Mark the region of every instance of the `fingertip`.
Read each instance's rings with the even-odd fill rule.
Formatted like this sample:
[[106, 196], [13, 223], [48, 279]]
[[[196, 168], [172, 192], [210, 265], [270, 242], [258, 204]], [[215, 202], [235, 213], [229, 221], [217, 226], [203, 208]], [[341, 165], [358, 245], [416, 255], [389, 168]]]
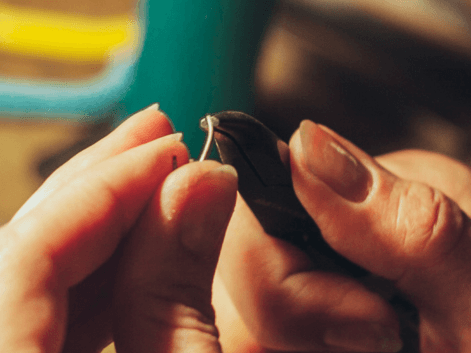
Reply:
[[[175, 133], [175, 129], [173, 123], [166, 114], [159, 109], [158, 103], [155, 103], [135, 113], [134, 113], [127, 118], [107, 136], [91, 147], [91, 151], [98, 155], [115, 155], [134, 147], [138, 146], [167, 135]], [[93, 155], [91, 160], [94, 160]]]
[[300, 129], [298, 128], [291, 137], [289, 142], [290, 158], [290, 164], [292, 177], [294, 182], [297, 180], [302, 180], [301, 176], [309, 176], [309, 174], [305, 159], [305, 156], [303, 152], [302, 144], [301, 140]]
[[154, 197], [131, 235], [126, 246], [121, 275], [118, 280], [118, 293], [115, 299], [116, 316], [121, 319], [115, 320], [115, 330], [118, 334], [118, 343], [123, 347], [151, 347], [157, 351], [163, 351], [171, 344], [176, 353], [185, 349], [195, 352], [219, 352], [220, 348], [214, 323], [214, 312], [211, 305], [211, 287], [222, 241], [226, 225], [231, 214], [235, 200], [237, 180], [233, 170], [214, 161], [187, 163], [170, 173], [155, 193]]
[[299, 152], [301, 152], [300, 133], [299, 128], [295, 130], [289, 141], [289, 147], [292, 154], [292, 155], [296, 156], [300, 154]]
[[[154, 166], [160, 173], [163, 167], [161, 153], [165, 150], [166, 157], [165, 162], [170, 160], [171, 170], [169, 175], [175, 170], [184, 165], [189, 163], [190, 154], [188, 148], [182, 140], [183, 138], [183, 133], [174, 133], [159, 138], [131, 149], [123, 153], [123, 155], [127, 154], [133, 156], [127, 158], [142, 159], [148, 163], [154, 158], [157, 158], [159, 163], [154, 162]], [[167, 168], [167, 164], [164, 164]]]
[[[333, 249], [350, 260], [371, 271], [370, 262], [380, 263], [373, 250], [379, 246], [368, 237], [371, 233], [372, 222], [369, 216], [375, 212], [388, 205], [377, 198], [378, 190], [378, 181], [384, 180], [384, 176], [378, 169], [371, 166], [365, 167], [362, 158], [357, 158], [357, 153], [353, 154], [342, 145], [321, 127], [311, 122], [303, 122], [290, 141], [291, 165], [291, 171], [294, 189], [298, 198], [306, 210], [320, 228], [323, 237]], [[381, 227], [380, 216], [373, 219]], [[386, 257], [382, 253], [381, 260]]]
[[237, 188], [237, 175], [234, 168], [230, 166], [223, 165], [207, 171], [199, 176], [192, 187], [191, 192], [184, 207], [182, 218], [183, 222], [182, 226], [184, 230], [181, 235], [181, 240], [183, 247], [200, 256], [205, 256], [213, 254], [220, 249], [225, 231], [234, 207]]
[[181, 242], [188, 250], [202, 255], [214, 252], [214, 249], [219, 249], [222, 243], [222, 237], [233, 210], [235, 203], [237, 187], [237, 173], [232, 166], [222, 165], [213, 161], [207, 161], [200, 163], [191, 163], [173, 172], [164, 183], [161, 194], [162, 211], [166, 216], [167, 220], [177, 223], [174, 219], [176, 210], [180, 209], [179, 221], [181, 228]]
[[[321, 179], [317, 173], [313, 173], [308, 164], [308, 159], [317, 157], [315, 155], [311, 156], [309, 151], [306, 153], [303, 143], [300, 128], [292, 136], [289, 143], [290, 153], [291, 175], [293, 182], [294, 191], [304, 207], [309, 214], [319, 226], [323, 234], [329, 234], [324, 226], [330, 227], [334, 215], [339, 216], [345, 209], [349, 207], [349, 202], [335, 191], [332, 187]], [[322, 172], [323, 166], [320, 166], [316, 172]]]
[[122, 124], [118, 129], [126, 130], [128, 136], [127, 137], [136, 144], [142, 143], [167, 135], [175, 133], [175, 129], [173, 123], [165, 113], [159, 109], [158, 104], [153, 104], [147, 108], [133, 115]]
[[171, 135], [130, 149], [76, 174], [74, 178], [56, 192], [51, 195], [17, 222], [18, 233], [24, 237], [24, 242], [37, 242], [37, 248], [42, 250], [53, 262], [65, 287], [69, 287], [78, 283], [104, 263], [114, 251], [121, 240], [138, 220], [140, 215], [158, 187], [172, 170], [175, 163], [180, 166], [188, 162], [188, 153], [185, 145]]
[[301, 121], [299, 129], [299, 141], [301, 157], [305, 171], [317, 178], [327, 185], [335, 192], [339, 195], [348, 200], [356, 202], [362, 202], [368, 196], [372, 183], [372, 178], [370, 172], [354, 154], [345, 146], [320, 126], [308, 120]]

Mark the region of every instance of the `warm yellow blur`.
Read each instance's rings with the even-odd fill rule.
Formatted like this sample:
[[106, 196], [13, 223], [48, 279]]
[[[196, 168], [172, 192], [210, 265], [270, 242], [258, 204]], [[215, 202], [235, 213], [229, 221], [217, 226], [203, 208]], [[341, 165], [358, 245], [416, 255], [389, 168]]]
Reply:
[[112, 52], [120, 48], [132, 45], [132, 41], [136, 39], [139, 28], [135, 18], [130, 14], [98, 17], [64, 13], [18, 7], [0, 4], [0, 51], [24, 55], [78, 62], [103, 61]]

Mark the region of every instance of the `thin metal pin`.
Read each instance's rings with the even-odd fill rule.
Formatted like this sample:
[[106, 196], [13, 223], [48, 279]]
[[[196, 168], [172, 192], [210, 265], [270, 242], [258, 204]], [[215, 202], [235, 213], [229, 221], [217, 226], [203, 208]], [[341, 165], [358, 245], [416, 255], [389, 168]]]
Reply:
[[208, 156], [211, 150], [212, 145], [214, 137], [214, 134], [213, 117], [209, 115], [205, 116], [205, 120], [207, 124], [207, 134], [206, 139], [203, 150], [202, 151], [198, 160], [200, 162], [205, 160]]
[[175, 154], [172, 158], [172, 166], [173, 170], [176, 170], [178, 166], [177, 157]]

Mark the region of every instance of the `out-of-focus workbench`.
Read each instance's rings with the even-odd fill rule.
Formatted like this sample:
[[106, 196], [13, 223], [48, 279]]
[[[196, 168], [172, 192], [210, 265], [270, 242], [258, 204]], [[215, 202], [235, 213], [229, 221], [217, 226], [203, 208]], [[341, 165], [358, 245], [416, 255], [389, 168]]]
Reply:
[[52, 172], [79, 151], [95, 142], [111, 130], [111, 124], [106, 121], [90, 124], [83, 124], [70, 122], [23, 120], [3, 117], [0, 121], [0, 225], [6, 223]]
[[84, 128], [78, 125], [70, 124], [44, 123], [37, 123], [30, 121], [21, 121], [9, 119], [2, 119], [0, 125], [0, 224], [6, 223], [34, 191], [39, 187], [43, 180], [39, 172], [39, 166], [43, 159], [50, 157], [80, 140], [84, 134]]

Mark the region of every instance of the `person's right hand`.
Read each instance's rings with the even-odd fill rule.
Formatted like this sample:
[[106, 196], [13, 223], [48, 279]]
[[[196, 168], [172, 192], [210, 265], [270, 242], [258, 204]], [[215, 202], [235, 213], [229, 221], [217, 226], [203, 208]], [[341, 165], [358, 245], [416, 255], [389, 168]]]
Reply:
[[[320, 228], [325, 239], [337, 252], [375, 274], [390, 280], [413, 301], [420, 313], [421, 352], [471, 352], [471, 245], [469, 216], [471, 212], [471, 169], [459, 162], [437, 154], [421, 151], [404, 151], [373, 158], [327, 128], [304, 121], [290, 140], [292, 178], [297, 196]], [[306, 255], [298, 249], [266, 234], [243, 200], [239, 197], [224, 243], [218, 271], [228, 293], [253, 338], [245, 336], [254, 350], [315, 351], [394, 352], [401, 348], [398, 319], [391, 306], [377, 294], [370, 292], [355, 280], [339, 275], [314, 271]], [[224, 349], [234, 352], [243, 345], [223, 345]], [[215, 298], [216, 311], [219, 316], [224, 315], [224, 310]], [[227, 329], [219, 324], [223, 339]]]
[[225, 230], [235, 204], [237, 185], [235, 169], [212, 161], [188, 163], [188, 152], [179, 134], [173, 134], [171, 123], [155, 104], [131, 117], [109, 135], [71, 159], [54, 173], [16, 214], [12, 220], [0, 228], [0, 353], [98, 353], [113, 339], [118, 353], [145, 352], [157, 353], [221, 352], [211, 304], [211, 286]]

